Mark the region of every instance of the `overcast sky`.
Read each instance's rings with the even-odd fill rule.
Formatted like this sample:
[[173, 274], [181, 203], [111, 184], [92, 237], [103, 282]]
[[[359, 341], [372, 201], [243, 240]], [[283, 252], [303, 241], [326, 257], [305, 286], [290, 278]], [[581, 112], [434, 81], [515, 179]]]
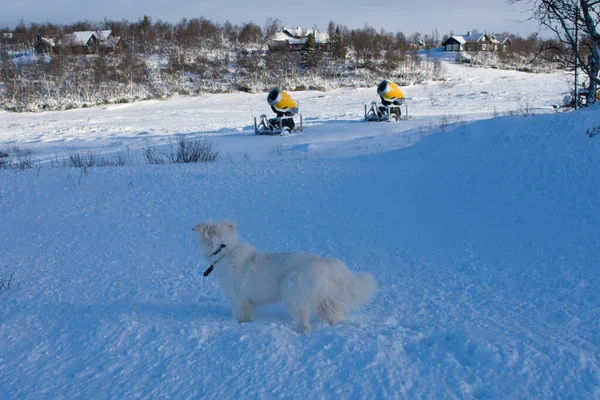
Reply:
[[474, 29], [484, 32], [509, 32], [525, 36], [538, 30], [534, 22], [522, 23], [529, 15], [520, 12], [503, 0], [312, 0], [297, 1], [235, 0], [224, 1], [184, 0], [112, 0], [92, 1], [70, 0], [0, 0], [0, 27], [14, 28], [21, 20], [27, 24], [34, 22], [72, 23], [81, 20], [101, 21], [105, 19], [134, 21], [146, 14], [154, 20], [177, 22], [184, 18], [204, 17], [214, 22], [222, 23], [228, 20], [235, 24], [252, 21], [263, 27], [267, 17], [279, 18], [285, 26], [296, 27], [326, 29], [330, 20], [350, 28], [362, 28], [364, 24], [394, 32], [401, 31], [408, 35], [413, 32], [430, 33], [435, 29], [442, 35], [452, 32], [458, 34]]

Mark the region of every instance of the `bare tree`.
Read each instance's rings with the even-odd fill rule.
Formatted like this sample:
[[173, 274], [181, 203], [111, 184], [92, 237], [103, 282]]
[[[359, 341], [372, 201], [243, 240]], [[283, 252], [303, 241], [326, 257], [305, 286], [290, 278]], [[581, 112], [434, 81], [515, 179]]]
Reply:
[[358, 64], [362, 68], [374, 69], [375, 61], [381, 57], [381, 53], [378, 41], [378, 34], [376, 30], [369, 26], [365, 25], [364, 29], [360, 29], [352, 30], [351, 35], [352, 46], [355, 52]]
[[129, 49], [124, 52], [117, 67], [117, 72], [122, 82], [130, 86], [135, 82], [143, 82], [147, 76], [147, 66], [140, 56], [134, 53], [132, 49]]
[[554, 32], [560, 41], [570, 49], [574, 55], [574, 67], [579, 66], [587, 76], [588, 80], [586, 103], [591, 104], [595, 102], [597, 90], [600, 80], [598, 76], [600, 69], [600, 33], [597, 28], [600, 21], [600, 0], [509, 0], [510, 5], [525, 2], [531, 5], [532, 18], [536, 19], [540, 24]]
[[264, 38], [264, 43], [269, 43], [272, 39], [275, 34], [281, 29], [282, 23], [279, 19], [274, 19], [270, 17], [266, 19], [265, 25], [263, 30]]
[[253, 44], [259, 44], [263, 36], [263, 32], [260, 26], [257, 25], [252, 22], [244, 24], [241, 28], [238, 37], [238, 41], [244, 45]]
[[400, 64], [403, 60], [402, 59], [402, 55], [397, 51], [391, 48], [385, 53], [381, 67], [382, 67], [383, 71], [387, 76], [391, 76], [394, 71], [398, 69]]
[[108, 79], [109, 66], [106, 58], [103, 53], [98, 53], [100, 54], [96, 55], [91, 65], [93, 73], [94, 81], [95, 85], [100, 85], [104, 81]]
[[265, 59], [266, 69], [271, 72], [272, 77], [276, 82], [272, 82], [280, 86], [285, 86], [285, 82], [290, 78], [295, 75], [296, 72], [301, 60], [300, 55], [296, 52], [292, 51], [288, 46], [272, 47], [267, 53]]
[[239, 52], [237, 55], [238, 72], [241, 76], [249, 79], [251, 87], [249, 88], [251, 91], [258, 87], [261, 76], [265, 73], [263, 65], [262, 54], [258, 51], [247, 51], [245, 52]]

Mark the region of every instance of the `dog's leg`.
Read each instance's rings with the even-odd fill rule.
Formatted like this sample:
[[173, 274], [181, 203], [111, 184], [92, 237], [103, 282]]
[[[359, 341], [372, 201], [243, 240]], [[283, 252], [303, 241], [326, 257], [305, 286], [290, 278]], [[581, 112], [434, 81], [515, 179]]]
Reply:
[[300, 333], [304, 333], [312, 331], [312, 328], [309, 322], [310, 316], [306, 310], [301, 308], [287, 307], [289, 313], [297, 324], [297, 331]]
[[282, 281], [281, 292], [281, 296], [287, 311], [297, 324], [298, 328], [297, 329], [300, 333], [312, 331], [312, 329], [310, 324], [311, 314], [314, 307], [311, 302], [311, 294], [309, 289], [307, 294], [306, 291], [306, 285], [301, 284], [306, 280], [296, 273], [286, 276]]
[[252, 302], [247, 302], [235, 306], [233, 310], [234, 316], [236, 320], [240, 323], [246, 322], [250, 322], [253, 320], [254, 312], [256, 307]]
[[335, 325], [339, 323], [343, 318], [343, 313], [336, 307], [336, 303], [330, 299], [326, 299], [320, 301], [317, 306], [317, 314], [321, 320], [325, 322], [330, 325]]

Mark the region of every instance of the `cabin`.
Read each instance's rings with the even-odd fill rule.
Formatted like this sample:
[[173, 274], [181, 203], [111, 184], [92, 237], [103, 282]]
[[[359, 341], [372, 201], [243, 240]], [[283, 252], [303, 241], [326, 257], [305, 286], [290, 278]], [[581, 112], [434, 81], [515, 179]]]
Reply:
[[11, 44], [16, 42], [16, 37], [14, 33], [12, 32], [3, 32], [2, 35], [2, 42], [6, 44]]
[[507, 48], [506, 47], [511, 45], [512, 43], [509, 37], [504, 35], [490, 35], [490, 39], [491, 49], [493, 51], [503, 51]]
[[270, 50], [285, 48], [294, 51], [300, 51], [306, 42], [309, 35], [312, 34], [314, 38], [316, 48], [319, 50], [326, 50], [329, 40], [329, 36], [327, 33], [323, 33], [316, 30], [304, 29], [299, 27], [295, 28], [285, 28], [275, 34], [269, 46]]
[[510, 40], [508, 36], [500, 35], [489, 35], [485, 33], [474, 33], [468, 30], [467, 34], [461, 35], [452, 35], [442, 43], [445, 52], [473, 51], [503, 51], [507, 45], [510, 45]]
[[112, 30], [97, 30], [95, 31], [76, 31], [70, 34], [63, 35], [60, 39], [56, 40], [52, 38], [45, 38], [38, 34], [35, 41], [34, 46], [36, 54], [50, 54], [53, 52], [68, 52], [80, 54], [86, 54], [111, 53], [122, 49], [123, 43], [119, 36], [112, 36]]
[[110, 36], [104, 40], [100, 40], [98, 44], [98, 51], [103, 54], [110, 53], [118, 52], [122, 51], [126, 47], [124, 43], [119, 36]]
[[56, 44], [54, 39], [50, 38], [42, 37], [39, 33], [36, 35], [36, 39], [34, 43], [34, 49], [35, 53], [39, 55], [44, 54], [50, 54], [55, 50]]
[[424, 41], [420, 40], [415, 40], [415, 41], [409, 44], [409, 49], [415, 51], [419, 51], [428, 49]]
[[472, 31], [468, 31], [465, 35], [452, 35], [441, 44], [446, 52], [471, 51], [486, 51], [491, 49], [489, 45], [490, 43], [490, 38], [484, 33], [473, 33]]
[[464, 46], [466, 42], [462, 37], [461, 35], [452, 35], [442, 43], [443, 48], [444, 46], [444, 51], [449, 52], [457, 52], [463, 50], [464, 50]]

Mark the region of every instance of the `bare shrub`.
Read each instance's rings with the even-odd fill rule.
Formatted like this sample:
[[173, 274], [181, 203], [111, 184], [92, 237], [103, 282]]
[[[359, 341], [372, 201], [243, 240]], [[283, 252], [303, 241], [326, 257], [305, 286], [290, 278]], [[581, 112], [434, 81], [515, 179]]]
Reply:
[[65, 155], [55, 154], [53, 159], [50, 162], [52, 168], [80, 168], [103, 167], [124, 166], [133, 165], [133, 160], [129, 148], [128, 148], [126, 153], [121, 153], [108, 157], [99, 156], [91, 151], [80, 151], [73, 149]]
[[590, 128], [589, 127], [586, 131], [586, 137], [587, 135], [590, 139], [591, 138], [600, 134], [600, 125]]
[[9, 168], [15, 170], [23, 170], [32, 168], [34, 165], [32, 158], [34, 151], [30, 149], [21, 147], [16, 145], [12, 145], [4, 151], [0, 151], [0, 168]]
[[13, 279], [15, 274], [14, 272], [9, 272], [11, 273], [4, 273], [0, 279], [0, 296], [2, 295], [3, 291], [6, 291], [11, 289]]
[[146, 162], [146, 163], [151, 165], [158, 164], [162, 164], [166, 163], [162, 155], [157, 151], [155, 147], [148, 144], [145, 148], [142, 149], [143, 155]]
[[432, 62], [432, 72], [431, 72], [433, 80], [437, 81], [441, 81], [445, 80], [446, 69], [440, 59], [436, 58], [434, 58]]
[[4, 166], [8, 158], [8, 153], [1, 151], [0, 152], [0, 168], [1, 170]]
[[212, 163], [216, 161], [219, 151], [214, 148], [211, 141], [206, 139], [194, 138], [187, 138], [183, 135], [179, 135], [175, 143], [175, 146], [171, 145], [171, 152], [167, 156], [167, 157], [171, 163], [192, 163], [205, 162]]
[[439, 131], [444, 132], [448, 130], [450, 123], [450, 117], [446, 115], [443, 115], [441, 118], [440, 123], [438, 127]]
[[518, 111], [521, 116], [526, 117], [534, 116], [530, 100], [527, 98], [521, 102], [519, 102], [519, 109]]
[[61, 167], [66, 168], [67, 164], [66, 159], [57, 153], [55, 153], [54, 157], [51, 161], [51, 167], [54, 168], [59, 168]]
[[97, 160], [95, 156], [92, 152], [88, 151], [83, 152], [79, 151], [75, 151], [74, 149], [68, 153], [69, 167], [79, 168], [86, 167], [93, 167], [97, 165]]
[[117, 166], [124, 166], [131, 165], [132, 163], [131, 157], [129, 155], [119, 154], [115, 156], [114, 157], [114, 164]]

